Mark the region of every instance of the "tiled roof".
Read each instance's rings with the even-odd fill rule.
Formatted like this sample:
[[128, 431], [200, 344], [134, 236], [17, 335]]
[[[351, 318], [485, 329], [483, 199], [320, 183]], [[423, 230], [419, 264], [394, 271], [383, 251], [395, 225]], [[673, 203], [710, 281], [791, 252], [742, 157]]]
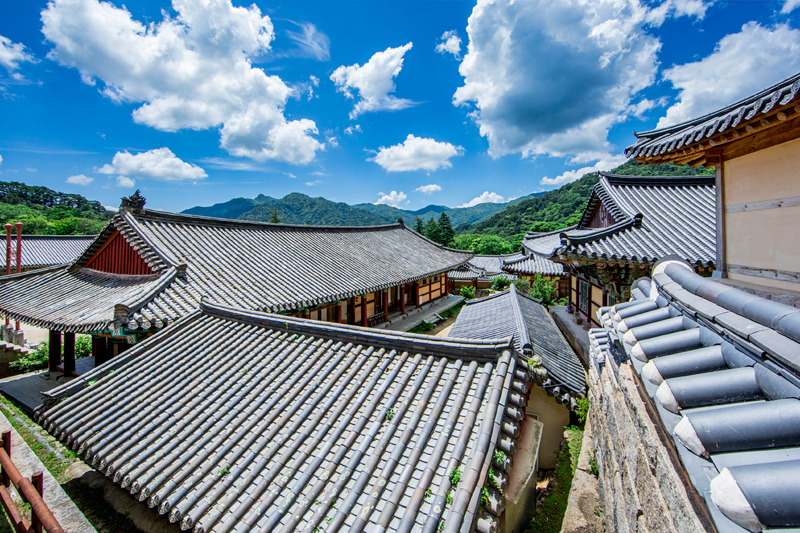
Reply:
[[564, 401], [569, 403], [571, 395], [585, 396], [586, 390], [584, 370], [577, 356], [566, 340], [546, 308], [534, 299], [517, 291], [512, 284], [508, 290], [484, 298], [468, 301], [460, 312], [448, 335], [452, 337], [476, 339], [496, 339], [513, 335], [517, 351], [540, 361], [543, 370], [538, 377], [541, 384], [558, 396], [565, 396]]
[[473, 265], [491, 274], [499, 273], [503, 271], [503, 266], [504, 262], [520, 258], [523, 254], [517, 253], [512, 254], [498, 255], [475, 255], [469, 262]]
[[[566, 231], [562, 237], [562, 245], [555, 253], [562, 256], [570, 255], [646, 263], [653, 263], [665, 255], [675, 254], [693, 264], [712, 266], [715, 260], [716, 248], [715, 209], [715, 180], [713, 176], [645, 177], [602, 174], [589, 202], [577, 231]], [[585, 227], [598, 203], [602, 203], [616, 222], [610, 227], [590, 230]]]
[[560, 234], [566, 231], [574, 230], [575, 226], [547, 233], [530, 233], [526, 234], [521, 243], [524, 250], [542, 255], [548, 257], [552, 254], [554, 250], [560, 246]]
[[[663, 158], [675, 159], [681, 157], [685, 158], [687, 162], [692, 162], [695, 153], [699, 157], [703, 155], [703, 150], [712, 146], [722, 146], [739, 138], [743, 135], [754, 133], [767, 127], [786, 121], [788, 115], [796, 117], [798, 112], [796, 106], [800, 89], [800, 73], [768, 88], [726, 107], [692, 120], [673, 126], [635, 134], [637, 138], [636, 143], [625, 150], [626, 156], [644, 160]], [[749, 129], [742, 128], [747, 125]]]
[[[95, 238], [95, 236], [49, 235], [22, 235], [22, 268], [30, 269], [69, 263], [75, 260]], [[0, 256], [0, 270], [5, 271], [6, 265], [6, 256], [4, 251]]]
[[[351, 530], [386, 531], [494, 531], [504, 507], [504, 497], [487, 481], [489, 470], [501, 489], [507, 486], [509, 470], [524, 413], [529, 367], [514, 351], [511, 339], [467, 341], [338, 325], [241, 310], [204, 302], [200, 309], [101, 367], [51, 392], [38, 418], [44, 427], [102, 473], [181, 527], [195, 532]], [[450, 476], [458, 468], [461, 480]], [[481, 503], [484, 484], [488, 492]]]
[[[448, 271], [469, 260], [471, 253], [446, 248], [424, 238], [401, 224], [371, 227], [295, 226], [236, 221], [167, 213], [149, 210], [138, 212], [122, 210], [74, 264], [58, 273], [34, 271], [21, 277], [0, 279], [0, 312], [27, 323], [64, 331], [98, 331], [98, 317], [104, 317], [106, 328], [126, 326], [129, 330], [158, 328], [197, 308], [202, 296], [234, 306], [274, 312], [308, 307], [384, 289]], [[139, 276], [116, 276], [117, 282], [108, 282], [108, 276], [81, 267], [116, 229], [157, 274], [159, 282]], [[93, 300], [92, 277], [96, 275], [100, 289]], [[138, 296], [152, 288], [153, 292], [144, 300]], [[74, 288], [76, 277], [86, 281]]]
[[448, 272], [448, 278], [455, 280], [470, 280], [482, 278], [485, 274], [484, 270], [471, 264], [468, 262], [455, 269]]
[[531, 254], [504, 263], [504, 269], [508, 271], [520, 274], [527, 274], [560, 275], [564, 273], [563, 265], [555, 262], [537, 253], [529, 253]]
[[655, 266], [653, 280], [642, 278], [633, 285], [631, 301], [598, 311], [604, 328], [590, 331], [592, 364], [613, 366], [628, 360], [642, 380], [666, 432], [673, 437], [680, 459], [696, 491], [703, 498], [718, 531], [753, 531], [800, 527], [800, 381], [800, 309], [766, 300], [697, 275], [685, 262], [665, 260]]

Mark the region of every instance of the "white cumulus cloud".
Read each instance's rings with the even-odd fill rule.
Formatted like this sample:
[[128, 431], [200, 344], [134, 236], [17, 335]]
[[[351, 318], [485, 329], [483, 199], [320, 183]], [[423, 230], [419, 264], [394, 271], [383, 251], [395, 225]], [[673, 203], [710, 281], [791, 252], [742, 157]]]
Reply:
[[357, 93], [358, 99], [349, 117], [354, 118], [365, 112], [384, 110], [400, 110], [415, 104], [412, 100], [399, 98], [391, 94], [395, 91], [394, 78], [401, 72], [405, 53], [413, 47], [411, 42], [396, 48], [388, 48], [384, 51], [375, 53], [364, 66], [357, 64], [346, 66], [342, 65], [335, 70], [330, 77], [337, 89], [349, 98], [355, 98]]
[[451, 54], [456, 58], [460, 57], [461, 47], [462, 40], [454, 29], [449, 31], [445, 31], [439, 40], [435, 48], [436, 52], [443, 54], [447, 53]]
[[[696, 62], [675, 66], [665, 71], [663, 76], [679, 91], [678, 102], [670, 107], [658, 124], [659, 128], [684, 122], [724, 107], [800, 71], [800, 30], [777, 24], [774, 28], [765, 27], [751, 21], [743, 26], [740, 32], [727, 35], [718, 42], [713, 53]], [[714, 80], [712, 91], [707, 80]]]
[[271, 159], [297, 164], [309, 163], [323, 145], [312, 136], [317, 133], [315, 123], [309, 119], [289, 120], [284, 115], [285, 104], [294, 91], [278, 77], [252, 66], [252, 58], [268, 53], [274, 34], [272, 21], [254, 4], [249, 7], [234, 7], [229, 0], [173, 0], [174, 16], [164, 10], [163, 20], [146, 24], [133, 19], [129, 11], [98, 0], [52, 0], [41, 14], [44, 35], [54, 46], [48, 56], [65, 66], [76, 68], [86, 84], [99, 85], [100, 92], [115, 101], [142, 104], [132, 114], [136, 122], [164, 131], [220, 129], [222, 147], [232, 154], [261, 161]]
[[3, 159], [1, 155], [0, 156], [0, 165], [2, 165]]
[[584, 175], [591, 172], [606, 171], [610, 170], [624, 163], [626, 159], [625, 155], [605, 156], [592, 166], [589, 166], [578, 169], [566, 171], [558, 176], [554, 178], [543, 177], [539, 182], [543, 185], [561, 185], [573, 182], [579, 179]]
[[344, 129], [344, 133], [347, 135], [352, 135], [357, 132], [361, 132], [362, 130], [360, 124], [354, 124], [356, 125], [349, 126]]
[[798, 7], [800, 7], [800, 0], [786, 0], [781, 10], [781, 13], [785, 14], [789, 13]]
[[507, 201], [500, 195], [494, 192], [485, 191], [479, 196], [474, 198], [468, 202], [457, 207], [462, 208], [472, 207], [479, 204], [486, 203], [503, 203]]
[[126, 151], [116, 153], [111, 164], [107, 164], [97, 170], [98, 173], [120, 176], [130, 178], [152, 179], [169, 182], [194, 181], [206, 178], [207, 174], [201, 167], [182, 161], [168, 147], [164, 147], [137, 154], [132, 154]]
[[380, 198], [374, 203], [377, 205], [385, 204], [394, 207], [398, 207], [402, 202], [406, 200], [407, 196], [404, 192], [398, 192], [393, 190], [388, 194], [379, 191]]
[[443, 168], [451, 168], [450, 158], [463, 154], [463, 148], [446, 142], [440, 142], [430, 138], [422, 138], [409, 134], [404, 142], [390, 147], [380, 147], [377, 154], [368, 160], [378, 164], [387, 171], [392, 172], [424, 170], [431, 172]]
[[421, 192], [421, 193], [429, 195], [435, 192], [438, 192], [442, 190], [441, 186], [437, 184], [428, 184], [419, 187], [414, 190], [417, 192]]
[[135, 181], [129, 177], [120, 175], [116, 179], [117, 186], [123, 188], [133, 188], [135, 185]]
[[16, 80], [23, 80], [22, 75], [15, 71], [19, 68], [19, 64], [23, 62], [32, 62], [36, 59], [27, 52], [24, 45], [20, 43], [15, 43], [0, 34], [0, 64], [4, 67], [11, 73], [11, 77]]
[[94, 178], [86, 176], [83, 174], [79, 174], [77, 175], [69, 176], [66, 180], [67, 183], [84, 186], [91, 184], [94, 180]]
[[531, 156], [542, 154], [558, 157], [577, 157], [581, 160], [590, 160], [605, 156], [612, 150], [607, 139], [609, 129], [623, 118], [639, 92], [654, 81], [660, 42], [644, 30], [649, 12], [636, 0], [566, 0], [555, 2], [547, 0], [516, 1], [508, 0], [478, 0], [468, 22], [469, 48], [459, 68], [465, 83], [454, 93], [454, 104], [470, 107], [481, 134], [489, 141], [489, 154], [495, 157], [513, 153]]

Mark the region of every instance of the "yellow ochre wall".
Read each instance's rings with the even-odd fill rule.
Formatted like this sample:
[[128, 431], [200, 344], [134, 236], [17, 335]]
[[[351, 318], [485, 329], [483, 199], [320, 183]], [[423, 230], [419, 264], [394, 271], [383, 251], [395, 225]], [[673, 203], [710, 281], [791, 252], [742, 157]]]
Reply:
[[547, 395], [544, 389], [537, 386], [533, 386], [526, 409], [527, 414], [535, 414], [543, 425], [541, 441], [539, 449], [539, 467], [544, 469], [555, 468], [558, 450], [563, 437], [564, 427], [569, 424], [569, 411], [565, 406], [558, 403], [554, 398]]
[[[732, 212], [726, 212], [732, 206], [800, 197], [800, 138], [727, 161], [723, 162], [723, 197], [726, 210], [724, 214], [725, 256], [728, 269], [736, 265], [762, 269], [772, 269], [800, 273], [800, 206], [790, 207], [779, 207]], [[767, 286], [798, 291], [800, 283], [729, 272], [729, 277]]]

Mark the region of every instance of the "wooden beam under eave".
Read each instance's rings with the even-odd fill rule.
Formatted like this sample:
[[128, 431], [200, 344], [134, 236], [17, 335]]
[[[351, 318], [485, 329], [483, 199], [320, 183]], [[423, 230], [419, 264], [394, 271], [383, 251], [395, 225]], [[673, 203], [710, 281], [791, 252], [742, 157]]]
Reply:
[[732, 159], [746, 155], [769, 147], [800, 138], [800, 115], [795, 115], [793, 118], [776, 122], [776, 125], [730, 143], [723, 147], [723, 157], [726, 161]]

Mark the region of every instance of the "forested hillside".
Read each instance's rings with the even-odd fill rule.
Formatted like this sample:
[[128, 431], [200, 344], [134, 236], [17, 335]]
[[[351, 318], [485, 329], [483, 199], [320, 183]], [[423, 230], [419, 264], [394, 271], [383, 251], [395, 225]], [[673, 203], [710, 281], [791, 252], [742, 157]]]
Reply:
[[[481, 222], [470, 227], [457, 226], [457, 233], [497, 235], [513, 241], [519, 239], [520, 235], [530, 231], [545, 232], [564, 228], [576, 223], [591, 194], [592, 189], [599, 179], [599, 173], [589, 173], [576, 181], [534, 198], [530, 198], [508, 208]], [[707, 174], [711, 172], [701, 167], [695, 168], [672, 165], [637, 165], [633, 159], [611, 171], [611, 173], [626, 175], [663, 176]]]
[[280, 222], [292, 224], [333, 225], [378, 225], [397, 221], [397, 219], [387, 221], [378, 216], [353, 207], [341, 202], [336, 203], [319, 197], [315, 198], [299, 193], [292, 193], [278, 200], [269, 197], [260, 205], [237, 217], [243, 220], [270, 222]]
[[115, 213], [107, 210], [98, 201], [91, 201], [80, 195], [57, 192], [45, 187], [28, 185], [17, 182], [0, 182], [0, 224], [23, 222], [23, 234], [82, 235], [90, 235], [97, 234]]

